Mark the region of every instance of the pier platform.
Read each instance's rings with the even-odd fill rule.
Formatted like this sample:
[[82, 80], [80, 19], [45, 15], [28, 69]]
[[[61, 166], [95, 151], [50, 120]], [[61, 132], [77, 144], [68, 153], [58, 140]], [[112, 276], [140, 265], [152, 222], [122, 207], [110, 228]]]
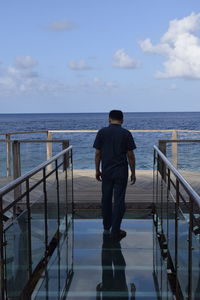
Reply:
[[[74, 198], [75, 208], [87, 209], [92, 208], [99, 208], [101, 201], [101, 183], [95, 179], [95, 170], [86, 169], [88, 170], [74, 170], [73, 174], [74, 176]], [[126, 202], [127, 208], [132, 208], [136, 209], [141, 208], [148, 208], [152, 205], [153, 189], [153, 170], [136, 170], [136, 182], [134, 185], [130, 185], [130, 180], [128, 183], [126, 195]]]

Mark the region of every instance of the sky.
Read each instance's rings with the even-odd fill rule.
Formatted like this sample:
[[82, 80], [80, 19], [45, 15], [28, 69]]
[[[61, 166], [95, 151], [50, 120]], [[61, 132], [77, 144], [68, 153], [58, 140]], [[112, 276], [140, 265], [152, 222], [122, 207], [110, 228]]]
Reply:
[[1, 0], [0, 6], [0, 113], [35, 113], [106, 112], [112, 109], [120, 109], [126, 112], [187, 111], [200, 111], [200, 0], [48, 0]]

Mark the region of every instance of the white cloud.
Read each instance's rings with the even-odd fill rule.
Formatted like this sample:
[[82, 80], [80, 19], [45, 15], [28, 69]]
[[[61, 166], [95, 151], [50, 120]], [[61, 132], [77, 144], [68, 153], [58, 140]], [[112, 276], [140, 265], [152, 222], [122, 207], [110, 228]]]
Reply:
[[14, 66], [3, 66], [3, 64], [0, 65], [0, 96], [9, 96], [25, 94], [46, 93], [56, 93], [62, 91], [67, 91], [71, 89], [69, 85], [55, 81], [56, 80], [47, 79], [41, 76], [37, 71], [33, 70], [36, 64], [36, 60], [35, 60], [29, 56], [26, 56], [29, 58], [24, 60], [20, 58], [20, 60], [17, 58]]
[[130, 69], [134, 69], [138, 67], [139, 66], [139, 62], [133, 58], [129, 56], [125, 53], [124, 49], [118, 49], [113, 56], [113, 67], [118, 68]]
[[15, 64], [17, 68], [24, 69], [31, 68], [37, 65], [38, 64], [37, 60], [34, 59], [30, 56], [25, 56], [21, 57], [17, 57], [16, 60]]
[[48, 27], [51, 31], [65, 31], [72, 30], [78, 27], [77, 26], [74, 22], [73, 22], [66, 20], [62, 20], [64, 21], [56, 21], [49, 24]]
[[68, 63], [68, 67], [72, 70], [76, 70], [78, 71], [85, 70], [89, 70], [93, 68], [84, 61], [85, 60], [81, 60], [79, 61], [71, 61]]
[[169, 23], [169, 27], [167, 32], [163, 34], [161, 38], [159, 43], [155, 45], [152, 44], [151, 39], [148, 38], [140, 42], [141, 49], [145, 52], [147, 52], [161, 55], [167, 58], [163, 65], [164, 65], [164, 71], [160, 72], [161, 71], [157, 72], [156, 76], [160, 78], [173, 78], [178, 77], [194, 79], [200, 79], [200, 41], [199, 37], [195, 34], [200, 28], [200, 14], [192, 13], [192, 14], [182, 19], [177, 19], [173, 20]]
[[99, 78], [100, 77], [95, 77], [94, 80], [95, 85], [103, 88], [118, 88], [119, 86], [117, 82], [115, 81], [104, 81]]

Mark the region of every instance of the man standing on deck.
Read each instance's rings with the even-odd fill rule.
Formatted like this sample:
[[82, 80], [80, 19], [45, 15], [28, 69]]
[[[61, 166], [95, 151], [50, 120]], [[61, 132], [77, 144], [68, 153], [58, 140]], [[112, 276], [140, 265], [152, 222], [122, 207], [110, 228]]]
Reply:
[[[128, 161], [131, 172], [131, 183], [134, 184], [136, 180], [135, 171], [135, 156], [133, 151], [136, 147], [134, 140], [130, 132], [122, 127], [123, 119], [123, 115], [122, 111], [116, 110], [112, 110], [109, 114], [109, 126], [98, 131], [93, 147], [96, 149], [95, 158], [96, 174], [96, 178], [98, 181], [102, 181], [102, 215], [103, 219], [104, 233], [111, 233], [112, 238], [116, 240], [120, 240], [126, 236], [126, 232], [120, 229], [121, 224], [125, 209], [125, 195], [128, 178]], [[114, 192], [114, 205], [112, 209], [112, 198]], [[101, 171], [100, 168], [100, 163], [101, 165]]]

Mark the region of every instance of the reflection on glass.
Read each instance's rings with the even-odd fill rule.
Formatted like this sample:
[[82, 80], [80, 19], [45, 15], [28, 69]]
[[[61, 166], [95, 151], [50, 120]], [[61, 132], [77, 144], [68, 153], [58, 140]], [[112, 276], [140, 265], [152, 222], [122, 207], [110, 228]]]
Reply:
[[112, 299], [116, 296], [117, 299], [130, 299], [135, 300], [135, 293], [136, 289], [134, 284], [131, 284], [131, 295], [129, 298], [129, 293], [126, 278], [125, 272], [126, 264], [123, 254], [122, 254], [120, 242], [113, 242], [109, 235], [103, 235], [103, 240], [101, 256], [102, 268], [102, 283], [99, 283], [96, 288], [97, 295], [96, 299]]
[[7, 290], [7, 299], [17, 299], [20, 295], [25, 285], [28, 280], [28, 268], [29, 264], [28, 259], [28, 242], [27, 217], [28, 219], [27, 213], [24, 213], [14, 221], [11, 226], [7, 228], [5, 232], [6, 248], [5, 247], [6, 253], [6, 268]]

